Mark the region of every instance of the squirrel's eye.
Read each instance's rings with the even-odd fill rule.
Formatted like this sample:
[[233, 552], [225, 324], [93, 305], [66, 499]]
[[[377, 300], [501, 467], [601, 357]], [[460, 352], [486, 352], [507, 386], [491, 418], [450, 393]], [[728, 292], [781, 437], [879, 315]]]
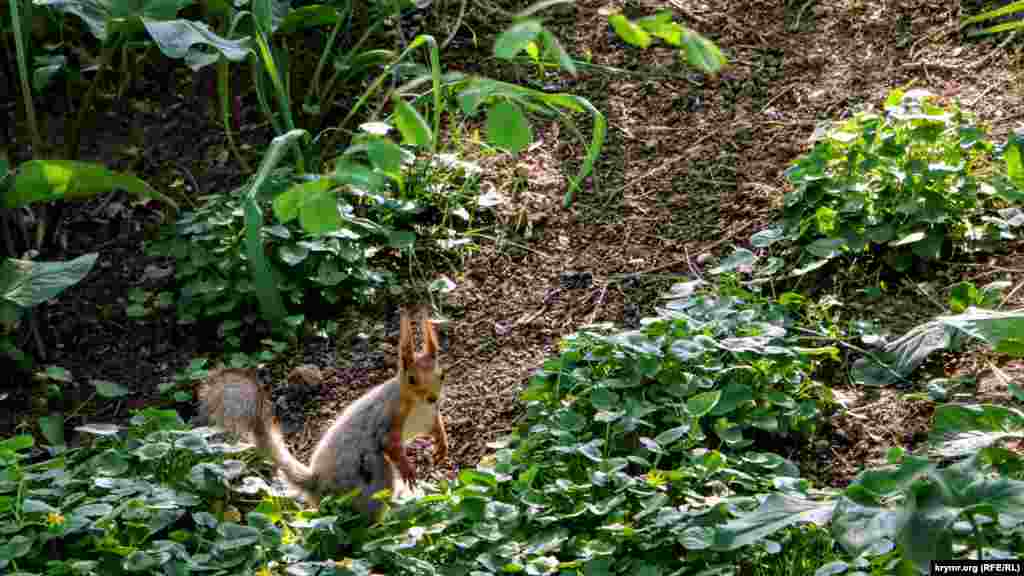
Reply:
[[415, 386], [416, 384], [415, 378], [414, 376], [410, 374], [408, 377], [408, 381], [410, 386]]

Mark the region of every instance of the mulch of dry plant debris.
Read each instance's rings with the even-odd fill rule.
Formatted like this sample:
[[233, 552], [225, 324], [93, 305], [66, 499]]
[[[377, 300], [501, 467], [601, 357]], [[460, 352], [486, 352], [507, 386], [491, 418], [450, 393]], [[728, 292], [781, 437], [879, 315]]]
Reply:
[[[484, 158], [485, 182], [506, 200], [499, 209], [500, 226], [481, 239], [443, 308], [450, 374], [444, 410], [452, 447], [445, 471], [473, 465], [488, 451], [487, 444], [509, 431], [520, 413], [519, 391], [543, 360], [554, 353], [560, 338], [589, 323], [608, 321], [635, 327], [664, 289], [701, 267], [701, 255], [727, 252], [770, 222], [786, 188], [780, 172], [804, 150], [818, 122], [838, 118], [859, 106], [880, 103], [890, 89], [911, 83], [959, 101], [1003, 137], [1024, 120], [1019, 69], [1019, 45], [998, 36], [983, 42], [964, 40], [958, 33], [958, 1], [821, 0], [806, 2], [703, 0], [629, 3], [627, 13], [636, 17], [671, 8], [680, 21], [712, 38], [727, 54], [731, 64], [716, 78], [706, 78], [679, 64], [677, 55], [667, 48], [637, 49], [622, 43], [607, 26], [606, 14], [624, 7], [615, 1], [578, 0], [569, 20], [555, 25], [569, 51], [592, 58], [576, 79], [564, 78], [563, 90], [587, 97], [608, 117], [608, 137], [596, 172], [569, 210], [561, 207], [566, 175], [574, 172], [585, 152], [558, 124], [536, 126], [537, 143], [518, 159]], [[397, 328], [393, 315], [354, 311], [353, 332], [329, 341], [308, 343], [302, 360], [325, 368], [319, 378], [290, 382], [278, 411], [285, 411], [288, 440], [304, 459], [333, 417], [367, 387], [391, 376]], [[80, 311], [104, 328], [93, 343], [87, 335], [67, 339], [55, 362], [73, 359], [71, 368], [86, 376], [103, 377], [112, 355], [124, 355], [116, 366], [144, 396], [196, 352], [193, 335], [168, 325], [166, 334], [144, 332], [122, 315], [117, 301], [134, 283], [162, 281], [147, 274], [144, 261], [126, 247], [122, 260], [104, 255], [110, 280], [98, 288], [88, 282], [79, 287], [98, 308]], [[880, 460], [887, 445], [919, 446], [929, 429], [933, 403], [892, 390], [862, 391], [838, 387], [837, 394], [852, 410], [829, 421], [819, 442], [808, 449], [812, 475], [841, 486], [866, 463]], [[1018, 250], [948, 265], [932, 279], [892, 287], [885, 300], [864, 309], [906, 328], [941, 311], [949, 286], [965, 278], [980, 283], [1005, 278], [1018, 288], [1024, 277], [1024, 255]], [[932, 368], [938, 375], [976, 375], [975, 398], [1006, 403], [1005, 376], [1021, 378], [1024, 366], [982, 357], [949, 356]], [[178, 166], [182, 179], [207, 190], [215, 181], [188, 162], [203, 164], [202, 151], [186, 152]], [[1024, 304], [1024, 289], [1005, 304]], [[112, 317], [124, 321], [120, 328], [105, 323]], [[59, 316], [73, 324], [74, 310]]]
[[[579, 0], [574, 25], [563, 29], [563, 41], [577, 53], [591, 53], [594, 63], [637, 72], [629, 75], [586, 69], [567, 90], [590, 98], [608, 117], [609, 135], [599, 168], [601, 189], [590, 188], [569, 211], [560, 208], [566, 166], [575, 166], [583, 151], [553, 125], [540, 131], [538, 144], [514, 167], [530, 181], [513, 206], [524, 206], [536, 232], [526, 251], [487, 243], [469, 260], [452, 298], [452, 368], [446, 410], [455, 466], [472, 466], [487, 450], [487, 443], [507, 432], [518, 413], [516, 396], [541, 361], [555, 351], [559, 338], [590, 322], [609, 321], [631, 326], [652, 310], [651, 297], [692, 270], [699, 254], [729, 250], [769, 223], [786, 187], [780, 173], [804, 149], [818, 121], [837, 118], [858, 105], [881, 103], [890, 89], [910, 83], [956, 99], [1004, 137], [1024, 118], [1018, 82], [1017, 45], [1001, 45], [1002, 37], [984, 42], [965, 41], [957, 34], [958, 3], [825, 0], [786, 7], [778, 1], [643, 3], [636, 16], [671, 7], [681, 21], [713, 38], [730, 55], [730, 66], [718, 78], [706, 79], [678, 67], [667, 49], [638, 50], [624, 45], [608, 30], [606, 13], [621, 8], [619, 3]], [[866, 463], [880, 461], [887, 446], [917, 447], [927, 436], [933, 404], [890, 389], [873, 394], [841, 389], [852, 411], [832, 421], [815, 450], [820, 464], [817, 477], [842, 486]], [[1024, 258], [1018, 249], [951, 266], [928, 284], [895, 287], [889, 301], [876, 306], [875, 314], [898, 317], [905, 328], [940, 312], [950, 285], [959, 281], [1024, 280]], [[975, 399], [1007, 402], [1006, 386], [988, 368], [952, 357], [938, 372], [980, 374]], [[1003, 362], [1004, 373], [1020, 379], [1021, 366]], [[496, 169], [493, 184], [505, 195], [502, 174]], [[1018, 290], [1007, 306], [1024, 303], [1024, 293]]]

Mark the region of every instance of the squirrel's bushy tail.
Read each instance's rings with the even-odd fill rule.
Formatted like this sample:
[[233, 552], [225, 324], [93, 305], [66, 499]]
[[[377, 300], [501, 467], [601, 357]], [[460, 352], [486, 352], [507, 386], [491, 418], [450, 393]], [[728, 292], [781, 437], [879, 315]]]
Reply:
[[268, 454], [290, 484], [307, 495], [315, 497], [317, 481], [311, 469], [293, 456], [285, 443], [273, 411], [270, 395], [260, 385], [258, 377], [254, 370], [236, 369], [220, 369], [211, 372], [199, 390], [200, 404], [200, 418], [217, 425], [241, 437], [249, 437], [258, 449]]

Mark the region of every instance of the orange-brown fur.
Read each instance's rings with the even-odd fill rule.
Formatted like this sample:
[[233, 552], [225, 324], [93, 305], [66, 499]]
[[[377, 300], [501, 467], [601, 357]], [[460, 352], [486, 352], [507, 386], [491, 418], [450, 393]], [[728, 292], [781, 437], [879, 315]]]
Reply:
[[376, 516], [380, 503], [372, 499], [374, 493], [386, 489], [394, 492], [397, 487], [394, 469], [410, 487], [416, 484], [416, 472], [405, 451], [404, 442], [421, 435], [432, 435], [435, 446], [434, 458], [436, 463], [447, 457], [448, 443], [439, 405], [443, 391], [444, 372], [438, 359], [439, 349], [433, 322], [423, 320], [424, 350], [416, 354], [413, 342], [413, 325], [408, 313], [402, 312], [398, 374], [386, 382], [371, 389], [347, 407], [322, 437], [312, 455], [310, 465], [306, 466], [293, 457], [284, 442], [267, 392], [259, 384], [254, 372], [242, 370], [222, 370], [211, 373], [200, 392], [202, 415], [234, 432], [251, 436], [257, 447], [269, 453], [288, 481], [306, 495], [315, 506], [324, 495], [346, 493], [358, 487], [362, 490], [355, 503], [365, 514]]

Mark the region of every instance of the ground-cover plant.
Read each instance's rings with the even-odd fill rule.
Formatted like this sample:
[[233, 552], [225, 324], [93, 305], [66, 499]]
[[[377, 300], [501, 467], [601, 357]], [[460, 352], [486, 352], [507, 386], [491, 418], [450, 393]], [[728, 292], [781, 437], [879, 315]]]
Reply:
[[942, 106], [926, 90], [891, 91], [881, 113], [866, 110], [821, 132], [811, 151], [797, 159], [785, 173], [794, 190], [786, 194], [781, 223], [752, 237], [754, 247], [766, 247], [783, 238], [799, 246], [797, 275], [819, 268], [835, 257], [876, 255], [898, 271], [906, 270], [917, 260], [934, 261], [954, 250], [975, 248], [983, 241], [996, 241], [1013, 237], [1013, 229], [1024, 222], [1018, 209], [1007, 205], [1015, 196], [1005, 186], [993, 186], [986, 175], [994, 172], [993, 146], [988, 140], [984, 129], [954, 105]]
[[[598, 326], [565, 341], [559, 354], [545, 362], [523, 393], [527, 413], [512, 434], [492, 444], [494, 454], [456, 477], [428, 483], [422, 493], [400, 499], [380, 522], [370, 526], [347, 506], [348, 494], [327, 500], [319, 510], [298, 510], [238, 457], [246, 446], [221, 443], [210, 429], [185, 430], [175, 413], [151, 410], [137, 414], [128, 426], [90, 425], [79, 428], [98, 439], [46, 462], [26, 462], [32, 439], [20, 436], [0, 443], [0, 528], [10, 539], [0, 547], [0, 563], [29, 574], [161, 574], [200, 570], [220, 575], [259, 570], [263, 574], [647, 574], [735, 574], [796, 567], [822, 574], [923, 574], [932, 558], [1006, 558], [1024, 543], [1024, 468], [1011, 447], [1024, 429], [1024, 413], [1007, 407], [948, 405], [936, 409], [933, 460], [894, 449], [883, 467], [864, 470], [846, 490], [816, 490], [790, 461], [745, 440], [813, 430], [822, 393], [806, 376], [821, 350], [799, 348], [787, 332], [788, 308], [744, 290], [731, 277], [727, 261], [716, 285], [695, 283], [676, 286], [658, 317], [645, 320], [642, 330], [609, 335]], [[813, 549], [820, 554], [807, 563], [788, 552]], [[57, 561], [46, 550], [61, 550]]]

